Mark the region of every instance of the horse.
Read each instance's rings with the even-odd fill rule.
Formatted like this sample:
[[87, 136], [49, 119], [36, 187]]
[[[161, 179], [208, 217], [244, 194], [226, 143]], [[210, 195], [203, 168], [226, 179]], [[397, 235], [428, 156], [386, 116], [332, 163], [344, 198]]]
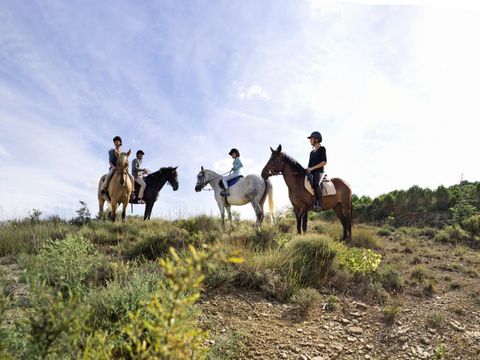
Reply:
[[[153, 206], [155, 202], [158, 198], [160, 191], [167, 182], [171, 185], [174, 191], [177, 191], [179, 187], [178, 178], [177, 167], [161, 167], [160, 170], [150, 174], [144, 178], [146, 185], [143, 197], [145, 204], [144, 220], [150, 219]], [[137, 194], [140, 187], [139, 183], [135, 183], [135, 188]], [[132, 205], [136, 201], [131, 201]]]
[[118, 204], [123, 204], [122, 215], [122, 222], [125, 222], [126, 212], [127, 207], [133, 188], [133, 177], [128, 172], [129, 163], [128, 158], [131, 152], [131, 150], [125, 153], [116, 150], [117, 160], [116, 172], [111, 177], [108, 187], [108, 194], [109, 198], [100, 193], [106, 176], [105, 174], [99, 179], [98, 190], [99, 212], [100, 220], [103, 216], [103, 209], [105, 201], [110, 201], [110, 206], [111, 210], [110, 215], [112, 221], [116, 222]]
[[[262, 178], [267, 179], [272, 175], [282, 174], [289, 191], [289, 198], [292, 204], [297, 223], [297, 230], [298, 234], [305, 233], [307, 228], [308, 213], [312, 208], [316, 198], [305, 189], [305, 182], [306, 170], [295, 160], [283, 152], [280, 144], [276, 150], [270, 149], [272, 153], [270, 158], [262, 171]], [[349, 185], [343, 180], [339, 178], [332, 178], [331, 180], [335, 186], [336, 194], [323, 197], [323, 204], [322, 211], [332, 209], [334, 209], [337, 216], [342, 223], [343, 231], [343, 240], [351, 239], [352, 234], [351, 230], [352, 224], [352, 191]]]
[[214, 191], [214, 196], [219, 208], [221, 216], [223, 229], [225, 230], [225, 208], [227, 211], [229, 220], [232, 224], [231, 205], [244, 205], [250, 202], [256, 214], [256, 226], [260, 227], [264, 218], [263, 206], [268, 194], [269, 202], [269, 212], [272, 217], [274, 213], [273, 189], [270, 181], [262, 179], [260, 176], [252, 174], [238, 180], [236, 184], [230, 187], [230, 195], [226, 198], [221, 195], [222, 190], [221, 183], [223, 176], [211, 170], [204, 169], [203, 166], [197, 176], [197, 182], [194, 190], [199, 193], [208, 183]]

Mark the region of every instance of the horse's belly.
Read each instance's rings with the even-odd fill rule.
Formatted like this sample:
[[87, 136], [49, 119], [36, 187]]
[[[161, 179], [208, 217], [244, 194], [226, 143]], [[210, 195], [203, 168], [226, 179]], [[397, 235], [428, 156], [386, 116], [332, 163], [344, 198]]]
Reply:
[[242, 197], [229, 196], [227, 199], [228, 203], [231, 205], [239, 206], [247, 204], [250, 201], [246, 198]]

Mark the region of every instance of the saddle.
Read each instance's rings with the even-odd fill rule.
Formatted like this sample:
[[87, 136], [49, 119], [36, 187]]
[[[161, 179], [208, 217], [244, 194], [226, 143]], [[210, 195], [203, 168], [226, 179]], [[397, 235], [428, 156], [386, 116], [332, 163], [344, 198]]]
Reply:
[[[331, 180], [327, 178], [325, 174], [322, 174], [322, 176], [320, 179], [320, 187], [322, 192], [322, 196], [329, 196], [334, 195], [336, 194], [336, 190], [334, 185], [332, 181]], [[306, 175], [305, 178], [304, 185], [306, 190], [313, 196], [314, 196], [314, 190], [309, 179], [308, 175]]]
[[[231, 187], [235, 184], [242, 178], [243, 178], [243, 175], [240, 175], [232, 179], [227, 181], [228, 186]], [[219, 182], [219, 186], [224, 190], [225, 190], [222, 179]]]

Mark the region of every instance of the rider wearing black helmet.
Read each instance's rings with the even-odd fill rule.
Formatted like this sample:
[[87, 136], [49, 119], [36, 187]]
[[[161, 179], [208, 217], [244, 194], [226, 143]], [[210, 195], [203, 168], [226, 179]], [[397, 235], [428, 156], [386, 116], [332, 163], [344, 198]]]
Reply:
[[110, 180], [116, 169], [117, 162], [117, 158], [116, 151], [121, 152], [122, 140], [120, 136], [116, 136], [113, 138], [114, 148], [110, 149], [108, 153], [109, 155], [109, 162], [110, 166], [109, 171], [104, 181], [104, 183], [103, 187], [101, 191], [102, 194], [107, 194], [107, 188]]
[[323, 176], [324, 171], [324, 167], [327, 163], [326, 151], [325, 147], [321, 146], [322, 139], [322, 135], [318, 131], [314, 131], [308, 138], [313, 149], [310, 153], [308, 168], [306, 169], [307, 173], [312, 175], [313, 177], [312, 181], [316, 199], [316, 203], [314, 204], [313, 209], [317, 211], [321, 211], [322, 205], [322, 195], [320, 187], [320, 182]]

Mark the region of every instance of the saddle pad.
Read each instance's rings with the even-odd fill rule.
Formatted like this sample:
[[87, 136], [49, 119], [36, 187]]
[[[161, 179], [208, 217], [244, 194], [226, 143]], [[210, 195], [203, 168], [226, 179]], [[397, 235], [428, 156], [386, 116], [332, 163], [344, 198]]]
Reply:
[[[334, 195], [336, 194], [336, 190], [334, 184], [328, 179], [323, 178], [322, 183], [322, 196], [329, 196]], [[306, 190], [313, 196], [314, 196], [314, 191], [312, 186], [308, 178], [308, 176], [305, 176], [304, 185]]]
[[[228, 186], [230, 187], [237, 183], [242, 177], [243, 179], [243, 175], [239, 175], [239, 176], [227, 181]], [[220, 187], [223, 189], [224, 189], [223, 182], [221, 179], [219, 182]]]

